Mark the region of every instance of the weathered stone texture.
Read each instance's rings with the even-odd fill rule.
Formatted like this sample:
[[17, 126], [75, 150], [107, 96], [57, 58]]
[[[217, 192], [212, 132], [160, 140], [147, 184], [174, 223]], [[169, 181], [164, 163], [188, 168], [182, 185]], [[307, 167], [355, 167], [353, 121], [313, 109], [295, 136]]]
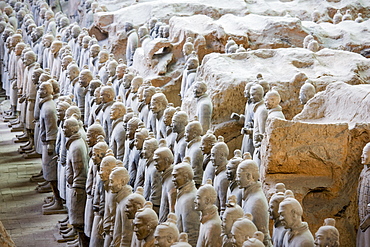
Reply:
[[5, 247], [16, 247], [15, 243], [13, 241], [8, 233], [4, 227], [1, 221], [0, 222], [0, 246]]
[[370, 85], [350, 85], [343, 83], [333, 83], [328, 86], [326, 90], [318, 94], [308, 102], [303, 111], [291, 121], [275, 119], [267, 124], [266, 134], [262, 144], [262, 159], [261, 174], [266, 191], [272, 191], [276, 183], [282, 182], [295, 193], [297, 199], [301, 201], [304, 209], [304, 219], [309, 223], [311, 231], [315, 232], [323, 222], [317, 220], [332, 217], [337, 220], [337, 227], [341, 235], [341, 246], [355, 246], [356, 233], [359, 223], [357, 209], [357, 188], [359, 175], [362, 169], [361, 158], [362, 149], [370, 139], [369, 109], [370, 99]]

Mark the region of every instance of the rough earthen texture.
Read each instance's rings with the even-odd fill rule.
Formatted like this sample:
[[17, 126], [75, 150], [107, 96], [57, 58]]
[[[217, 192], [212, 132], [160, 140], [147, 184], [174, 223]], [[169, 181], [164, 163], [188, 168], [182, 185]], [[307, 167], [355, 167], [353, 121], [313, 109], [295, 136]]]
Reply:
[[353, 86], [343, 83], [336, 83], [328, 86], [327, 90], [318, 94], [308, 102], [301, 114], [295, 117], [296, 121], [272, 120], [268, 125], [262, 145], [262, 162], [261, 171], [266, 191], [272, 191], [277, 182], [284, 182], [287, 188], [293, 191], [304, 207], [304, 219], [308, 222], [313, 233], [319, 228], [325, 218], [332, 217], [337, 220], [337, 227], [341, 235], [341, 246], [355, 246], [356, 232], [359, 224], [357, 206], [357, 192], [358, 178], [362, 168], [360, 156], [363, 148], [370, 138], [370, 118], [368, 114], [370, 101], [370, 85], [357, 85]]
[[0, 246], [5, 247], [16, 247], [15, 243], [13, 241], [8, 233], [4, 227], [1, 221], [0, 222]]
[[353, 86], [340, 82], [328, 86], [326, 91], [319, 93], [307, 103], [301, 113], [294, 117], [295, 121], [320, 123], [347, 122], [352, 127], [357, 123], [366, 122], [370, 122], [370, 84]]
[[[360, 55], [348, 52], [324, 49], [316, 53], [300, 48], [290, 48], [286, 49], [264, 49], [231, 55], [214, 53], [205, 56], [202, 66], [199, 69], [198, 80], [204, 80], [208, 86], [208, 93], [212, 100], [214, 109], [212, 120], [213, 128], [216, 132], [223, 133], [228, 133], [229, 139], [236, 140], [232, 146], [228, 143], [231, 150], [241, 147], [240, 130], [241, 126], [230, 129], [230, 123], [228, 123], [231, 113], [235, 112], [243, 114], [246, 100], [243, 93], [246, 82], [255, 81], [257, 73], [262, 73], [264, 79], [277, 89], [281, 95], [283, 111], [287, 119], [291, 119], [302, 110], [298, 97], [300, 88], [304, 81], [296, 74], [305, 73], [308, 78], [312, 80], [315, 85], [317, 91], [325, 90], [326, 86], [338, 81], [343, 81], [349, 84], [359, 84], [364, 83], [368, 80], [370, 73], [370, 61]], [[196, 102], [193, 96], [191, 87], [183, 102], [182, 108], [189, 113], [191, 119], [196, 111]], [[353, 61], [348, 63], [344, 66], [345, 61]]]
[[345, 21], [335, 25], [331, 23], [326, 22], [322, 22], [318, 24], [311, 21], [306, 21], [302, 22], [304, 29], [311, 33], [314, 37], [319, 43], [320, 47], [349, 51], [362, 54], [365, 50], [370, 48], [370, 41], [369, 43], [370, 35], [369, 29], [370, 25], [370, 19], [361, 23], [357, 23], [354, 21]]

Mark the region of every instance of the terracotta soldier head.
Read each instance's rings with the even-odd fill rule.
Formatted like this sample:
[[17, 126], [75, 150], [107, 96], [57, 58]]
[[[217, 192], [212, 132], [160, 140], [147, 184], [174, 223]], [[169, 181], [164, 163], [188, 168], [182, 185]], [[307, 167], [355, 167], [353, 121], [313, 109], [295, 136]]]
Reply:
[[264, 238], [264, 234], [262, 232], [258, 231], [256, 231], [253, 235], [253, 237], [248, 239], [243, 243], [242, 247], [264, 247], [265, 245], [263, 243]]
[[145, 240], [151, 237], [153, 237], [156, 226], [157, 228], [158, 222], [158, 217], [154, 210], [152, 208], [152, 203], [150, 202], [146, 202], [143, 208], [138, 210], [135, 216], [133, 223], [134, 233], [135, 231], [138, 240]]
[[174, 157], [172, 152], [167, 146], [167, 144], [165, 140], [163, 139], [161, 139], [159, 143], [159, 148], [155, 150], [153, 159], [154, 161], [154, 165], [159, 172], [163, 172], [164, 171], [173, 164], [174, 160]]
[[243, 160], [242, 157], [241, 151], [238, 149], [237, 148], [234, 152], [234, 157], [231, 159], [229, 161], [226, 166], [226, 171], [227, 179], [230, 181], [235, 181], [236, 176], [236, 172], [239, 165], [242, 161]]
[[185, 111], [181, 111], [180, 108], [177, 108], [176, 111], [173, 116], [172, 121], [172, 126], [173, 132], [178, 133], [180, 133], [184, 131], [186, 126], [187, 126], [188, 122], [188, 116], [186, 112]]
[[53, 93], [53, 88], [52, 84], [51, 84], [48, 82], [43, 82], [39, 87], [38, 92], [41, 99], [44, 98], [45, 98], [52, 95]]
[[155, 230], [154, 235], [155, 240], [154, 245], [157, 247], [169, 247], [176, 242], [178, 242], [179, 236], [179, 231], [176, 225], [177, 221], [177, 216], [173, 213], [169, 213], [167, 217], [167, 221], [158, 225]]
[[255, 103], [256, 103], [262, 100], [263, 99], [264, 91], [262, 86], [258, 84], [255, 84], [251, 86], [250, 91], [250, 97], [252, 102]]
[[77, 64], [75, 63], [70, 63], [68, 67], [67, 68], [67, 76], [70, 80], [71, 81], [72, 81], [79, 76], [80, 72], [80, 70]]
[[151, 103], [151, 100], [154, 94], [156, 94], [156, 88], [154, 86], [151, 86], [144, 88], [143, 97], [144, 103], [148, 105], [149, 104]]
[[109, 179], [109, 177], [114, 167], [115, 168], [117, 165], [116, 158], [115, 158], [112, 150], [110, 149], [108, 149], [105, 156], [102, 160], [100, 165], [100, 169], [99, 174], [103, 182], [104, 181], [108, 181]]
[[102, 102], [103, 103], [107, 103], [113, 101], [115, 97], [115, 92], [113, 87], [108, 85], [107, 86], [103, 86], [100, 91], [100, 99]]
[[203, 154], [210, 154], [213, 146], [217, 141], [217, 139], [216, 137], [211, 130], [208, 130], [206, 134], [202, 136], [201, 145], [201, 149]]
[[339, 232], [335, 226], [335, 219], [331, 218], [327, 218], [324, 222], [324, 225], [319, 228], [315, 235], [315, 243], [314, 241], [315, 246], [320, 247], [338, 247], [340, 246], [339, 241]]
[[168, 101], [166, 97], [163, 93], [157, 93], [153, 95], [151, 99], [151, 107], [150, 105], [151, 110], [155, 113], [158, 113], [165, 110], [168, 104]]
[[111, 108], [110, 117], [113, 120], [119, 119], [124, 117], [123, 116], [126, 114], [126, 109], [125, 105], [121, 102], [120, 101], [116, 101], [115, 104], [114, 102]]
[[136, 212], [140, 209], [144, 207], [145, 202], [146, 202], [144, 197], [143, 196], [143, 188], [139, 186], [136, 191], [135, 193], [130, 194], [127, 198], [126, 204], [125, 207], [125, 214], [127, 215], [128, 219], [134, 219], [135, 217]]
[[51, 45], [50, 48], [51, 53], [55, 55], [59, 52], [63, 45], [63, 43], [59, 40], [54, 40]]
[[142, 150], [144, 141], [149, 136], [149, 132], [148, 129], [146, 129], [144, 124], [141, 122], [138, 128], [135, 132], [135, 135], [134, 140], [135, 138], [134, 144], [137, 150]]
[[59, 121], [63, 121], [65, 118], [65, 114], [66, 110], [70, 107], [70, 104], [67, 102], [63, 101], [59, 101], [56, 107], [58, 119]]
[[302, 86], [300, 90], [299, 97], [299, 101], [300, 99], [301, 104], [304, 104], [303, 105], [307, 103], [309, 99], [313, 98], [316, 92], [315, 88], [312, 84], [310, 80], [306, 80], [306, 81]]
[[194, 97], [197, 98], [198, 98], [204, 95], [207, 91], [207, 86], [203, 81], [199, 81], [195, 83], [194, 88]]
[[105, 156], [108, 149], [109, 148], [107, 143], [105, 141], [104, 136], [100, 135], [97, 138], [97, 143], [93, 146], [92, 150], [92, 154], [91, 158], [95, 165], [100, 165], [100, 164], [102, 160]]
[[103, 49], [104, 50], [100, 50], [98, 57], [99, 61], [99, 63], [105, 63], [109, 58], [109, 52], [107, 50]]
[[237, 199], [235, 195], [231, 195], [228, 199], [228, 203], [226, 205], [226, 209], [223, 214], [222, 217], [222, 223], [221, 225], [223, 235], [227, 235], [231, 234], [231, 230], [233, 225], [236, 220], [243, 217], [244, 213], [243, 214], [243, 210], [237, 203]]
[[302, 223], [302, 219], [303, 211], [301, 204], [294, 198], [286, 198], [281, 202], [279, 206], [279, 210], [280, 220], [282, 224], [286, 229], [290, 229], [299, 227]]
[[127, 123], [127, 129], [126, 138], [129, 140], [133, 140], [135, 137], [135, 133], [138, 128], [141, 121], [138, 117], [132, 117]]
[[271, 196], [269, 203], [269, 209], [270, 219], [274, 220], [275, 222], [279, 220], [279, 214], [278, 212], [280, 203], [285, 199], [285, 185], [282, 183], [277, 183], [275, 187], [276, 188], [276, 192]]
[[184, 185], [190, 181], [192, 181], [194, 176], [194, 173], [190, 164], [190, 159], [189, 157], [185, 157], [182, 163], [176, 165], [173, 170], [172, 173], [172, 182], [173, 182], [176, 189], [179, 189]]
[[37, 56], [36, 58], [36, 54], [32, 51], [27, 51], [24, 56], [24, 58], [23, 62], [25, 66], [27, 66], [31, 65], [36, 62]]
[[248, 240], [247, 239], [252, 237], [253, 235], [257, 230], [257, 228], [253, 222], [253, 216], [250, 214], [245, 214], [243, 218], [240, 218], [235, 221], [233, 225], [231, 230], [233, 246], [240, 247], [242, 247], [244, 241]]
[[363, 151], [361, 157], [361, 161], [362, 165], [366, 165], [370, 164], [370, 143], [367, 143], [363, 149]]
[[128, 184], [129, 179], [129, 175], [127, 169], [124, 167], [116, 167], [112, 169], [112, 171], [109, 176], [109, 185], [113, 193], [118, 193], [121, 189], [122, 191], [123, 186]]
[[188, 236], [186, 232], [182, 232], [182, 234], [181, 232], [179, 236], [179, 240], [178, 242], [173, 244], [172, 247], [191, 247], [191, 246], [188, 242]]
[[93, 147], [97, 142], [97, 139], [99, 135], [106, 136], [103, 128], [99, 120], [96, 120], [94, 124], [90, 125], [87, 130], [86, 137], [86, 141], [89, 147]]
[[80, 127], [79, 123], [77, 119], [73, 117], [70, 117], [64, 121], [63, 129], [65, 137], [69, 138], [70, 137], [75, 134], [78, 133]]
[[143, 83], [143, 77], [139, 76], [136, 76], [132, 79], [131, 84], [131, 93], [137, 93], [139, 89], [139, 88]]
[[90, 56], [94, 58], [98, 56], [100, 52], [100, 46], [97, 44], [92, 44], [94, 45], [90, 46]]
[[192, 141], [193, 140], [198, 137], [200, 137], [203, 131], [202, 127], [199, 121], [192, 121], [188, 123], [185, 128], [185, 141], [188, 142]]
[[116, 68], [116, 74], [118, 79], [124, 78], [122, 77], [125, 75], [127, 67], [126, 63], [125, 65], [122, 61], [120, 61]]
[[[90, 96], [96, 97], [94, 95], [96, 88], [98, 88], [102, 86], [102, 82], [98, 79], [92, 79], [89, 84], [89, 90]], [[100, 91], [101, 87], [99, 90], [99, 98], [100, 96]]]
[[216, 169], [216, 173], [219, 171], [225, 170], [228, 162], [227, 158], [228, 158], [229, 153], [229, 149], [224, 140], [222, 136], [219, 136], [218, 138], [218, 142], [214, 144], [214, 145], [211, 150], [211, 161]]
[[172, 103], [169, 103], [164, 111], [163, 117], [163, 121], [166, 126], [170, 126], [171, 125], [173, 116], [176, 111], [176, 109], [173, 105]]
[[252, 185], [256, 183], [259, 179], [260, 174], [259, 173], [259, 169], [258, 164], [254, 161], [252, 160], [250, 155], [244, 155], [246, 156], [244, 160], [240, 163], [237, 169], [237, 176], [236, 180], [238, 184], [239, 188], [247, 188]]
[[207, 184], [202, 185], [198, 190], [194, 202], [195, 206], [195, 210], [200, 211], [205, 211], [210, 208], [213, 207], [216, 202], [217, 198], [217, 193], [213, 186], [212, 185], [207, 183]]
[[275, 90], [271, 90], [267, 92], [264, 98], [266, 109], [271, 109], [276, 108], [279, 104], [281, 100], [280, 94]]
[[87, 87], [92, 79], [93, 79], [93, 76], [91, 71], [87, 69], [84, 69], [80, 72], [79, 77], [79, 83], [81, 86], [82, 87]]
[[154, 155], [155, 150], [157, 150], [158, 146], [158, 142], [154, 137], [154, 135], [151, 131], [149, 134], [149, 137], [145, 139], [142, 145], [142, 153], [141, 153], [143, 158], [147, 160], [151, 159]]

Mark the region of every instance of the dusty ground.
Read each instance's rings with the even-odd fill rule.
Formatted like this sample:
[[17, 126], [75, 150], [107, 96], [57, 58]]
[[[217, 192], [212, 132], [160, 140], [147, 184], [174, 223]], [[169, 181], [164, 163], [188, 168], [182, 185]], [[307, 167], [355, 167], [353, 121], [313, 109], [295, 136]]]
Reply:
[[59, 243], [55, 240], [54, 235], [57, 231], [56, 225], [57, 221], [63, 219], [66, 215], [42, 215], [41, 208], [45, 197], [51, 195], [51, 193], [42, 194], [35, 192], [36, 183], [29, 180], [32, 174], [38, 173], [41, 168], [41, 159], [32, 159], [26, 160], [16, 151], [20, 145], [13, 142], [15, 135], [22, 132], [10, 132], [6, 122], [5, 124], [0, 116], [0, 220], [11, 236], [17, 247], [57, 247], [66, 246], [65, 244]]

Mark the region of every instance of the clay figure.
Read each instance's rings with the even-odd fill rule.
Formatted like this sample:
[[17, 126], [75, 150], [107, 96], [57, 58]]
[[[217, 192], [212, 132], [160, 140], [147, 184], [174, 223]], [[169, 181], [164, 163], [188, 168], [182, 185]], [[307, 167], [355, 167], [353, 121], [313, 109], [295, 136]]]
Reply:
[[179, 238], [179, 230], [178, 230], [176, 225], [177, 221], [176, 215], [174, 213], [170, 213], [167, 218], [167, 221], [158, 225], [155, 230], [154, 235], [155, 240], [154, 242], [154, 246], [159, 247], [168, 247], [173, 246], [174, 243], [178, 242]]
[[217, 141], [216, 137], [211, 130], [208, 130], [206, 134], [202, 136], [201, 143], [201, 149], [204, 156], [203, 165], [203, 171], [204, 169], [203, 175], [202, 184], [205, 184], [208, 179], [212, 179], [210, 180], [213, 181], [215, 174], [215, 168], [211, 160], [211, 151], [212, 147]]
[[201, 211], [201, 217], [200, 222], [201, 222], [197, 244], [197, 247], [203, 247], [210, 246], [221, 247], [222, 243], [221, 234], [221, 220], [218, 214], [218, 209], [216, 205], [214, 205], [217, 199], [217, 192], [211, 184], [205, 184], [200, 187], [197, 192], [196, 197], [194, 201], [195, 205], [195, 210]]
[[228, 199], [228, 203], [226, 205], [226, 209], [223, 214], [222, 217], [222, 222], [221, 226], [222, 234], [221, 233], [222, 239], [222, 246], [225, 247], [229, 247], [233, 246], [231, 230], [234, 223], [237, 219], [242, 218], [244, 214], [242, 209], [237, 203], [237, 199], [235, 195], [231, 195]]
[[194, 177], [193, 179], [195, 183], [196, 187], [198, 187], [201, 185], [203, 176], [203, 155], [200, 147], [201, 145], [201, 141], [202, 127], [199, 121], [190, 121], [187, 126], [186, 124], [185, 133], [185, 140], [187, 144], [185, 151], [185, 156], [189, 157], [190, 159], [191, 165], [194, 172]]
[[271, 246], [271, 242], [269, 234], [268, 225], [269, 221], [268, 212], [268, 205], [267, 200], [263, 192], [261, 182], [259, 182], [260, 175], [258, 166], [256, 162], [251, 159], [249, 153], [246, 153], [243, 161], [239, 165], [237, 169], [237, 176], [236, 180], [238, 184], [239, 188], [243, 189], [243, 198], [242, 207], [244, 212], [253, 215], [253, 222], [256, 226], [259, 231], [263, 232], [265, 236], [264, 241], [265, 246]]
[[196, 99], [197, 97], [197, 111], [198, 121], [201, 123], [203, 131], [202, 134], [205, 134], [207, 131], [211, 126], [211, 122], [213, 109], [213, 105], [211, 99], [206, 92], [207, 92], [207, 85], [203, 82], [197, 82], [194, 86], [194, 95]]
[[174, 159], [172, 151], [168, 148], [165, 140], [161, 139], [159, 143], [159, 148], [155, 150], [153, 159], [154, 161], [154, 165], [157, 170], [161, 174], [162, 188], [161, 198], [160, 202], [161, 202], [159, 214], [159, 222], [164, 222], [168, 216], [169, 212], [174, 212], [174, 208], [175, 202], [169, 200], [176, 198], [176, 191], [174, 185], [172, 181], [173, 161]]
[[283, 240], [283, 246], [299, 246], [306, 247], [310, 246], [310, 247], [314, 246], [314, 239], [310, 231], [306, 222], [302, 222], [303, 209], [298, 201], [294, 198], [286, 198], [280, 203], [279, 208], [280, 221], [284, 226], [287, 230]]
[[238, 247], [242, 247], [243, 244], [249, 237], [250, 239], [257, 230], [257, 228], [253, 222], [253, 217], [251, 214], [247, 213], [242, 217], [236, 220], [232, 226], [231, 230], [232, 240], [233, 246]]
[[315, 246], [320, 247], [338, 247], [340, 246], [339, 241], [339, 232], [335, 226], [335, 219], [331, 218], [328, 218], [324, 220], [324, 225], [319, 228], [318, 230], [315, 234], [315, 243], [314, 241]]
[[175, 213], [178, 219], [177, 226], [180, 232], [186, 232], [189, 237], [189, 242], [192, 246], [196, 245], [198, 238], [200, 223], [199, 211], [196, 211], [194, 205], [194, 201], [196, 197], [197, 190], [193, 180], [194, 174], [190, 164], [189, 158], [186, 157], [182, 163], [175, 165], [172, 174], [172, 180], [177, 190], [177, 194], [175, 208]]

